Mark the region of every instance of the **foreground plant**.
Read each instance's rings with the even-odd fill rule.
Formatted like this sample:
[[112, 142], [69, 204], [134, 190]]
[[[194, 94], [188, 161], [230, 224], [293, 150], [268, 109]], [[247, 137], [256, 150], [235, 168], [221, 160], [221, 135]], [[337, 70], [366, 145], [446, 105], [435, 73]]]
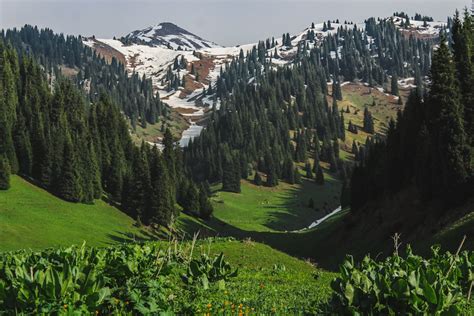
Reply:
[[360, 264], [355, 264], [352, 256], [348, 256], [340, 268], [340, 276], [332, 282], [334, 293], [328, 309], [339, 314], [368, 315], [420, 315], [460, 315], [465, 313], [474, 280], [474, 252], [441, 253], [439, 247], [432, 247], [432, 257], [428, 260], [414, 254], [410, 246], [407, 246], [406, 253], [404, 257], [398, 255], [398, 251], [392, 256], [381, 262], [376, 261], [366, 256]]
[[0, 255], [0, 313], [27, 313], [40, 314], [77, 312], [103, 314], [118, 313], [152, 314], [157, 313], [172, 313], [175, 298], [184, 290], [179, 276], [185, 271], [194, 271], [196, 262], [212, 263], [211, 268], [205, 271], [209, 282], [217, 282], [232, 276], [230, 265], [224, 261], [222, 253], [214, 258], [204, 254], [200, 258], [192, 260], [192, 251], [187, 252], [175, 243], [165, 247], [157, 243], [133, 244], [107, 248], [70, 247], [70, 248], [37, 252], [22, 251]]

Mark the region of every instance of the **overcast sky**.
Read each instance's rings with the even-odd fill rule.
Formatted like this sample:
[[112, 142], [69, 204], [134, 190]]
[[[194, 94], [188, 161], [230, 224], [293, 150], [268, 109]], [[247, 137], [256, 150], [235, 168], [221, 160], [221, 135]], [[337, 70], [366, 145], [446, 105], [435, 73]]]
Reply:
[[124, 35], [134, 30], [164, 22], [172, 22], [204, 38], [226, 46], [249, 43], [273, 36], [279, 36], [284, 32], [295, 33], [305, 28], [312, 22], [317, 22], [329, 19], [351, 20], [355, 22], [361, 22], [366, 18], [372, 16], [389, 16], [395, 11], [404, 11], [413, 16], [415, 12], [432, 16], [437, 20], [445, 21], [446, 17], [453, 14], [456, 8], [461, 9], [472, 4], [470, 0], [261, 0], [136, 0], [0, 0], [0, 28], [10, 28], [29, 24], [52, 28], [56, 32], [77, 35], [95, 35], [100, 38], [107, 38]]

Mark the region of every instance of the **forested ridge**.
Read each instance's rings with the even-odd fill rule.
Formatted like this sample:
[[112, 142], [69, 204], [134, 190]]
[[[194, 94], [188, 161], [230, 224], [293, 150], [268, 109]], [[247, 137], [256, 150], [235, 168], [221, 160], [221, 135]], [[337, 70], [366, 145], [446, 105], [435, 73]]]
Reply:
[[[272, 59], [279, 58], [275, 40], [262, 41], [246, 55], [242, 51], [221, 73], [214, 88], [208, 89], [207, 94], [215, 93], [222, 103], [220, 109], [213, 112], [203, 133], [191, 143], [185, 151], [185, 159], [188, 172], [197, 180], [222, 181], [224, 190], [240, 192], [239, 181], [256, 171], [254, 183], [260, 184], [262, 180], [259, 172], [266, 174], [265, 185], [274, 186], [282, 179], [291, 183], [298, 182], [299, 173], [295, 169], [295, 163], [304, 162], [307, 175], [321, 183], [322, 175], [321, 161], [329, 163], [331, 171], [337, 173], [342, 180], [346, 179], [351, 169], [339, 156], [339, 140], [344, 140], [346, 132], [343, 109], [339, 109], [337, 102], [342, 99], [341, 81], [362, 81], [373, 87], [391, 85], [391, 94], [398, 96], [398, 78], [412, 76], [422, 94], [425, 76], [429, 72], [434, 41], [403, 36], [391, 20], [371, 18], [365, 21], [365, 30], [350, 24], [339, 27], [334, 34], [329, 33], [319, 46], [310, 49], [308, 44], [316, 42], [314, 31], [310, 30], [298, 45], [294, 63], [289, 66], [273, 68]], [[370, 111], [365, 109], [364, 130], [374, 134], [373, 121]], [[288, 48], [293, 45], [289, 34], [283, 34], [283, 42]], [[355, 149], [357, 158], [364, 159], [364, 150], [362, 146]], [[328, 83], [332, 81], [332, 101], [328, 102]], [[349, 132], [357, 133], [356, 128], [349, 121]], [[329, 20], [326, 29], [332, 29]]]
[[114, 102], [130, 120], [133, 127], [139, 124], [144, 127], [148, 124], [154, 124], [168, 115], [169, 108], [160, 101], [159, 95], [153, 91], [151, 79], [142, 77], [135, 73], [129, 76], [124, 65], [114, 58], [109, 63], [94, 50], [83, 44], [83, 37], [58, 34], [49, 29], [41, 29], [28, 25], [18, 29], [1, 30], [0, 36], [5, 43], [10, 43], [19, 55], [26, 53], [33, 56], [43, 67], [44, 71], [48, 74], [49, 81], [52, 85], [52, 78], [61, 77], [61, 69], [68, 68], [75, 71], [72, 79], [78, 87], [84, 90], [89, 100], [93, 102], [100, 98], [101, 91], [105, 90]]
[[441, 213], [472, 198], [473, 182], [474, 98], [473, 100], [474, 72], [473, 46], [474, 40], [473, 23], [471, 14], [466, 10], [462, 19], [457, 12], [452, 24], [451, 42], [444, 36], [434, 54], [431, 68], [429, 90], [425, 94], [415, 91], [411, 94], [404, 111], [399, 113], [397, 120], [391, 122], [386, 140], [377, 142], [370, 146], [368, 157], [355, 168], [352, 178], [352, 194], [351, 211], [356, 213], [360, 212], [369, 202], [380, 201], [408, 188], [415, 188], [415, 195], [411, 197], [428, 205], [437, 203]]
[[177, 215], [176, 199], [187, 192], [177, 191], [185, 185], [194, 195], [185, 200], [195, 204], [188, 210], [211, 212], [207, 196], [202, 188], [202, 195], [196, 185], [184, 178], [182, 170], [181, 150], [176, 146], [169, 130], [165, 132], [163, 153], [145, 143], [138, 147], [132, 143], [128, 126], [118, 107], [104, 91], [93, 102], [89, 102], [82, 92], [69, 79], [61, 78], [50, 88], [44, 70], [33, 58], [26, 54], [19, 55], [10, 45], [0, 42], [0, 67], [1, 73], [0, 94], [0, 189], [9, 189], [9, 174], [19, 174], [31, 180], [67, 201], [89, 203], [104, 196], [134, 218], [148, 224], [169, 225]]

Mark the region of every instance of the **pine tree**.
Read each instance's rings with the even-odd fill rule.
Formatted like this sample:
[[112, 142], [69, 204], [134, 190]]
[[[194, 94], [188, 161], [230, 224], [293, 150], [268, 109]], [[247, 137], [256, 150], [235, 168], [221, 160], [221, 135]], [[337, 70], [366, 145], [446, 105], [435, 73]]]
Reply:
[[316, 174], [315, 182], [320, 185], [323, 185], [324, 183], [324, 176], [322, 168], [318, 165], [317, 169]]
[[271, 187], [278, 185], [278, 177], [277, 175], [275, 163], [273, 158], [269, 151], [267, 153], [265, 159], [266, 163], [267, 177], [266, 182], [266, 186]]
[[391, 94], [395, 96], [398, 96], [399, 94], [398, 81], [398, 77], [396, 73], [394, 73], [391, 78]]
[[366, 133], [373, 134], [374, 132], [374, 125], [372, 115], [370, 111], [369, 111], [367, 107], [365, 107], [364, 112], [363, 128]]
[[151, 154], [150, 179], [152, 189], [150, 193], [149, 203], [151, 218], [152, 216], [151, 222], [165, 226], [169, 225], [175, 212], [175, 196], [167, 169], [162, 156], [158, 152], [157, 148], [154, 147]]
[[165, 133], [163, 139], [163, 157], [170, 180], [172, 183], [172, 187], [176, 187], [176, 183], [178, 182], [177, 175], [176, 161], [177, 159], [175, 151], [175, 147], [173, 137], [171, 132], [169, 128], [166, 128]]
[[181, 206], [183, 206], [183, 210], [190, 212], [197, 213], [200, 211], [200, 193], [195, 184], [191, 182], [190, 182], [188, 186], [187, 185], [187, 190], [185, 198], [182, 200], [186, 202]]
[[62, 198], [67, 201], [74, 202], [79, 202], [82, 198], [82, 194], [80, 182], [80, 176], [78, 172], [78, 165], [77, 158], [72, 145], [70, 141], [67, 141], [64, 147], [63, 162], [58, 188], [58, 195]]
[[7, 158], [5, 157], [0, 156], [0, 190], [8, 190], [10, 187], [10, 168], [9, 163]]
[[309, 161], [308, 160], [305, 164], [305, 168], [306, 176], [308, 179], [313, 179], [313, 175], [311, 165]]
[[466, 10], [464, 14], [464, 23], [461, 23], [459, 16], [459, 12], [457, 12], [453, 21], [452, 31], [454, 58], [456, 68], [457, 78], [460, 84], [461, 99], [462, 103], [465, 129], [468, 140], [473, 146], [474, 142], [474, 92], [472, 88], [474, 85], [474, 26], [473, 19], [470, 13]]
[[262, 184], [262, 179], [258, 171], [256, 171], [255, 174], [253, 181], [254, 184], [258, 186], [261, 186]]
[[433, 170], [438, 176], [436, 181], [441, 192], [449, 188], [450, 193], [454, 194], [453, 190], [457, 185], [462, 183], [466, 180], [470, 166], [470, 159], [463, 124], [459, 92], [455, 76], [455, 72], [450, 52], [446, 44], [445, 38], [442, 38], [439, 49], [435, 53], [433, 57], [431, 75], [429, 118], [431, 125], [431, 132], [433, 136], [436, 153], [434, 156], [435, 162], [435, 166]]
[[154, 215], [150, 207], [150, 202], [148, 192], [150, 192], [152, 187], [151, 185], [150, 170], [147, 152], [147, 146], [143, 141], [140, 148], [134, 148], [133, 166], [131, 178], [131, 193], [129, 197], [126, 198], [130, 200], [129, 204], [133, 211], [135, 211], [145, 225], [149, 225], [152, 221]]
[[19, 101], [18, 99], [16, 82], [17, 78], [14, 77], [18, 74], [18, 58], [14, 51], [6, 49], [2, 51], [1, 42], [0, 45], [0, 89], [1, 93], [0, 98], [0, 154], [2, 151], [9, 161], [10, 168], [11, 172], [16, 173], [18, 170], [18, 163], [12, 137], [12, 129], [16, 119], [16, 110]]
[[210, 218], [213, 212], [213, 207], [204, 188], [201, 188], [201, 189], [199, 193], [199, 216], [204, 219], [206, 219], [206, 220]]
[[354, 125], [350, 120], [348, 126], [348, 131], [354, 134], [358, 134], [358, 129], [356, 125]]
[[342, 92], [340, 83], [339, 79], [334, 76], [335, 79], [334, 79], [332, 87], [332, 96], [337, 100], [342, 101]]
[[294, 169], [294, 176], [295, 182], [296, 184], [300, 184], [302, 183], [301, 176], [300, 171], [299, 173], [299, 168], [296, 166]]
[[225, 155], [224, 160], [222, 186], [222, 190], [224, 191], [237, 193], [241, 193], [240, 180], [240, 175], [241, 175], [239, 162], [229, 153]]
[[294, 165], [292, 160], [289, 157], [284, 161], [283, 166], [283, 172], [282, 176], [289, 184], [293, 184], [295, 183], [294, 172]]

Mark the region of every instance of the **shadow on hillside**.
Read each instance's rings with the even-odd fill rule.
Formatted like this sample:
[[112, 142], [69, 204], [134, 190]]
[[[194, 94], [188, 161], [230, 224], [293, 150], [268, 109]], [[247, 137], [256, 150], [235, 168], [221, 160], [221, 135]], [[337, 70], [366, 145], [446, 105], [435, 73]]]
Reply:
[[305, 232], [259, 232], [242, 230], [226, 223], [216, 218], [202, 223], [210, 228], [198, 225], [193, 220], [185, 218], [181, 220], [182, 224], [182, 229], [190, 233], [187, 238], [192, 238], [191, 233], [199, 231], [199, 238], [214, 236], [225, 237], [235, 237], [236, 239], [243, 240], [249, 238], [253, 240], [270, 246], [275, 249], [279, 250], [293, 256], [304, 259], [309, 259], [314, 262], [320, 267], [329, 270], [336, 271], [339, 265], [345, 257], [345, 251], [346, 247], [337, 247], [338, 243], [343, 242], [343, 235], [337, 231], [342, 226], [342, 220], [345, 214], [343, 214], [332, 220], [334, 225], [322, 225], [318, 229]]
[[141, 242], [164, 239], [162, 235], [156, 234], [144, 229], [140, 229], [140, 235], [131, 233], [130, 232], [126, 233], [118, 231], [114, 231], [113, 233], [109, 233], [107, 234], [107, 238], [111, 240], [108, 244], [124, 243], [137, 242]]
[[[275, 209], [275, 211], [269, 211], [268, 216], [271, 220], [263, 225], [276, 231], [288, 231], [299, 230], [309, 226], [313, 222], [329, 213], [339, 206], [340, 185], [339, 181], [333, 179], [327, 180], [324, 185], [318, 185], [312, 180], [304, 178], [300, 188], [291, 188], [279, 194], [279, 197], [285, 202], [280, 205], [269, 205], [264, 207], [268, 209]], [[310, 199], [313, 199], [313, 205], [310, 207]]]

